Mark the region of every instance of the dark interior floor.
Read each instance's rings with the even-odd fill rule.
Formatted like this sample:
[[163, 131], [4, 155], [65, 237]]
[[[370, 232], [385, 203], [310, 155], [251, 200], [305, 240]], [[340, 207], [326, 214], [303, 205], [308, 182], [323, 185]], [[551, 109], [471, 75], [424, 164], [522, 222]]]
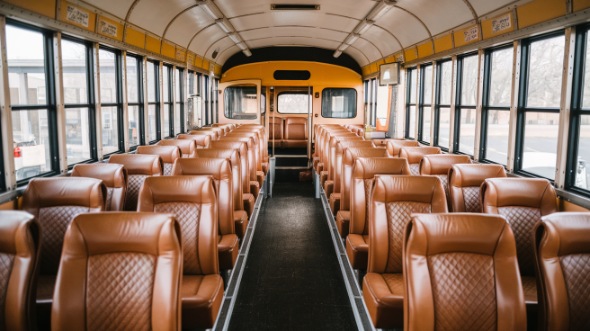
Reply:
[[273, 196], [264, 203], [260, 213], [239, 292], [229, 326], [231, 330], [356, 330], [356, 325], [335, 253], [328, 227], [323, 214], [321, 200], [313, 198], [313, 184], [308, 181], [296, 182], [290, 180], [299, 175], [284, 176], [277, 173]]

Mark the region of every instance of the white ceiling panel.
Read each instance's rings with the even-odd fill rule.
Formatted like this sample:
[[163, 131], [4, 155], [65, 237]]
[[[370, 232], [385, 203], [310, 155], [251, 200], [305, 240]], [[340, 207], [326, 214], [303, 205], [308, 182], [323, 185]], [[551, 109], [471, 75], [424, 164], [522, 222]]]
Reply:
[[417, 43], [430, 37], [429, 33], [425, 28], [414, 16], [403, 10], [395, 7], [386, 14], [387, 20], [381, 20], [377, 25], [382, 28], [391, 32], [399, 41], [403, 47], [406, 47]]
[[512, 4], [517, 1], [511, 0], [496, 0], [492, 1], [486, 0], [469, 0], [468, 2], [472, 5], [478, 16], [483, 16], [489, 13], [498, 9]]
[[232, 43], [225, 33], [215, 25], [212, 25], [199, 32], [195, 31], [196, 34], [192, 40], [191, 45], [182, 45], [185, 46], [189, 46], [188, 48], [198, 54], [203, 56], [203, 52], [211, 45], [218, 42], [223, 39]]
[[375, 61], [384, 57], [387, 54], [382, 54], [380, 51], [374, 44], [367, 40], [362, 38], [359, 38], [352, 46], [362, 51], [363, 54], [368, 58], [370, 62]]
[[169, 26], [164, 37], [178, 44], [186, 47], [194, 36], [197, 33], [213, 23], [213, 20], [198, 7], [193, 7], [176, 18]]
[[135, 0], [86, 0], [85, 2], [96, 7], [101, 9], [103, 11], [111, 14], [122, 19], [125, 19], [128, 12], [130, 8], [134, 1]]
[[395, 37], [388, 31], [378, 26], [372, 26], [364, 35], [363, 33], [363, 38], [367, 39], [377, 46], [385, 56], [389, 55], [398, 51], [402, 49], [401, 45]]
[[[397, 7], [403, 8], [419, 18], [427, 27], [433, 36], [455, 27], [461, 25], [474, 19], [472, 12], [463, 0], [401, 0], [396, 3]], [[496, 2], [487, 0], [490, 2]]]
[[129, 21], [134, 24], [146, 30], [161, 36], [169, 22], [177, 15], [187, 8], [195, 5], [195, 0], [168, 0], [164, 1], [158, 0], [140, 0], [133, 9], [130, 16]]
[[241, 33], [241, 35], [246, 42], [259, 39], [273, 37], [300, 37], [315, 38], [332, 41], [340, 43], [347, 35], [346, 33], [335, 31], [324, 31], [324, 29], [303, 27], [276, 27], [272, 28], [266, 28], [247, 31]]

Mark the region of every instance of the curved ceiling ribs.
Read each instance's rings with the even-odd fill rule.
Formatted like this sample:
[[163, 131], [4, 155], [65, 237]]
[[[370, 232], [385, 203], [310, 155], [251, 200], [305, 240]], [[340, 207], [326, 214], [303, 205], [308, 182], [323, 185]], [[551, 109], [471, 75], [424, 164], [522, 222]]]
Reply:
[[[170, 41], [202, 57], [212, 58], [215, 52], [214, 62], [221, 65], [240, 49], [246, 56], [251, 55], [250, 46], [254, 49], [272, 46], [316, 47], [333, 50], [335, 58], [344, 52], [353, 57], [360, 66], [364, 66], [442, 34], [479, 19], [478, 13], [493, 6], [486, 0], [438, 0], [434, 2], [429, 0], [318, 0], [319, 10], [309, 11], [285, 11], [271, 10], [271, 5], [282, 0], [252, 0], [246, 1], [218, 0], [168, 0], [164, 4], [159, 0], [81, 0], [107, 13], [116, 13], [124, 18], [124, 28], [136, 26], [165, 40]], [[500, 9], [516, 0], [496, 0], [493, 7]], [[160, 9], [163, 13], [153, 12]]]

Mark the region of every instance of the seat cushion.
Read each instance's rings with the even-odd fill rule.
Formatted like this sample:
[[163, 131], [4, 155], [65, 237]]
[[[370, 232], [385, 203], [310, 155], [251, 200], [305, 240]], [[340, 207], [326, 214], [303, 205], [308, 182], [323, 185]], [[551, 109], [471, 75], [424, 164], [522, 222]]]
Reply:
[[373, 323], [376, 328], [403, 328], [403, 303], [404, 291], [403, 278], [402, 274], [385, 274], [367, 273], [363, 279], [363, 297]]
[[332, 193], [329, 198], [329, 202], [331, 210], [333, 215], [337, 215], [338, 212], [340, 208], [340, 202], [341, 194], [339, 193]]
[[244, 237], [248, 224], [248, 215], [245, 210], [234, 210], [234, 216], [235, 230], [237, 237], [241, 239]]
[[254, 198], [257, 198], [260, 190], [260, 183], [257, 181], [250, 181], [250, 191]]
[[181, 290], [182, 304], [182, 329], [193, 329], [198, 328], [203, 329], [213, 327], [221, 305], [223, 296], [223, 279], [219, 274], [203, 275], [188, 275], [184, 274], [182, 280]]
[[354, 270], [355, 269], [366, 270], [368, 261], [368, 242], [369, 240], [368, 235], [364, 235], [356, 234], [352, 233], [347, 236], [346, 241], [346, 249], [347, 255]]
[[349, 234], [350, 212], [350, 211], [339, 210], [337, 213], [336, 218], [336, 224], [339, 232], [342, 238], [347, 238], [345, 237]]
[[220, 235], [220, 238], [218, 244], [219, 264], [219, 268], [223, 270], [227, 270], [232, 269], [237, 258], [239, 250], [239, 243], [238, 238], [236, 234], [228, 234], [224, 235]]
[[334, 184], [333, 180], [326, 180], [323, 185], [323, 188], [326, 195], [328, 198], [332, 194], [334, 186]]
[[244, 193], [243, 195], [244, 209], [246, 212], [248, 216], [248, 218], [249, 220], [254, 210], [255, 202], [255, 198], [253, 194], [249, 193]]
[[265, 173], [262, 171], [258, 171], [256, 172], [257, 178], [257, 180], [260, 186], [261, 188], [263, 184], [265, 179]]

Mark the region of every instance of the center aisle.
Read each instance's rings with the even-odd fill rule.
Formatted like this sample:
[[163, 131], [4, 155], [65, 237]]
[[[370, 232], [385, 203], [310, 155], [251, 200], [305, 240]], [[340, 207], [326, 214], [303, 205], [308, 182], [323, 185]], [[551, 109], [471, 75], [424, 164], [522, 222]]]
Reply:
[[252, 241], [244, 274], [229, 326], [229, 330], [318, 330], [323, 329], [356, 330], [356, 325], [320, 200], [313, 197], [313, 185], [309, 182], [276, 182], [273, 191], [273, 196], [264, 203], [259, 216], [255, 234]]

